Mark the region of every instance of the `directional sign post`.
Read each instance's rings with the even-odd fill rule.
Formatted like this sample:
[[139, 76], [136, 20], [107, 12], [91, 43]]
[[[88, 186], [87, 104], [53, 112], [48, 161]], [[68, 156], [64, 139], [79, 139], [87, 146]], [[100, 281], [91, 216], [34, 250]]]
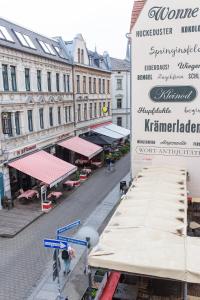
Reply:
[[51, 248], [59, 249], [63, 249], [67, 248], [68, 245], [66, 241], [63, 241], [51, 239], [44, 239], [44, 247]]
[[83, 240], [81, 240], [69, 237], [57, 236], [57, 239], [64, 242], [69, 242], [74, 244], [83, 245], [81, 246], [86, 246], [88, 245], [87, 241]]
[[74, 228], [80, 225], [81, 221], [80, 223], [80, 220], [78, 220], [74, 222], [63, 227], [57, 229], [57, 235], [66, 231]]

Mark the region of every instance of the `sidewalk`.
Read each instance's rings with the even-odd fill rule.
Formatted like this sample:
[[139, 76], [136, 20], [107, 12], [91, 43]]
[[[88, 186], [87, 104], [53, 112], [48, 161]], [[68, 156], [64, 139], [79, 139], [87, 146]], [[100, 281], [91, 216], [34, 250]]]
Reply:
[[[67, 297], [71, 300], [80, 300], [88, 286], [88, 277], [84, 275], [84, 271], [86, 259], [86, 251], [85, 247], [73, 245], [76, 251], [76, 258], [72, 260], [71, 267], [71, 272], [68, 277], [63, 275], [63, 264], [61, 258], [60, 284], [62, 292], [62, 296]], [[119, 186], [119, 182], [115, 187], [105, 198], [102, 202], [93, 212], [83, 225], [92, 227], [100, 233], [103, 229], [107, 222], [115, 207], [118, 203], [121, 196]], [[28, 299], [29, 300], [57, 300], [58, 294], [58, 287], [57, 280], [54, 282], [52, 278], [52, 261], [46, 270], [44, 275], [42, 279], [39, 284]], [[122, 180], [129, 182], [130, 178], [130, 174], [127, 174]]]

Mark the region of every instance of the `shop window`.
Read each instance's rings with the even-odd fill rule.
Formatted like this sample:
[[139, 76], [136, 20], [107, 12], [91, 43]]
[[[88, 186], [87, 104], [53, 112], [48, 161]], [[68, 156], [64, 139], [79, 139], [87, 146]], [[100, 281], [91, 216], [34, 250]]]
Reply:
[[91, 102], [89, 108], [89, 115], [91, 120], [93, 116], [92, 108], [93, 110], [93, 104]]

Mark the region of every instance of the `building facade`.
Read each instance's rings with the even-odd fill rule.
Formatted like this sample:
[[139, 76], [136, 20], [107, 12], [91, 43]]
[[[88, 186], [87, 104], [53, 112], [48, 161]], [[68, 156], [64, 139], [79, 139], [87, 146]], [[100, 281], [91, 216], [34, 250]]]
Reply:
[[[107, 122], [111, 120], [111, 73], [109, 63], [109, 57], [107, 53], [100, 55], [95, 51], [95, 53], [87, 49], [86, 44], [81, 34], [78, 34], [73, 41], [65, 42], [68, 54], [73, 62], [73, 70], [74, 90], [75, 96], [74, 100], [75, 106], [75, 129], [76, 135], [82, 134], [90, 130], [90, 127], [99, 124]], [[107, 112], [103, 114], [103, 107], [107, 107]]]
[[114, 58], [110, 58], [112, 74], [112, 119], [113, 123], [119, 126], [121, 126], [125, 128], [130, 129], [130, 67], [130, 61], [128, 56], [125, 60]]
[[[110, 118], [108, 114], [103, 115], [98, 120], [97, 105], [100, 109], [100, 102], [99, 96], [90, 92], [90, 77], [96, 78], [97, 82], [101, 76], [101, 81], [110, 79], [110, 72], [93, 67], [91, 67], [92, 71], [88, 71], [87, 56], [87, 50], [85, 50], [84, 59], [84, 63], [76, 63], [77, 58], [73, 59], [68, 51], [68, 47], [61, 38], [51, 39], [26, 29], [1, 18], [0, 20], [0, 104], [1, 110], [0, 135], [0, 192], [1, 196], [6, 195], [10, 197], [11, 193], [10, 182], [10, 176], [8, 163], [13, 160], [33, 152], [39, 149], [43, 149], [54, 155], [55, 151], [55, 144], [58, 142], [85, 130], [89, 130], [91, 125], [101, 122]], [[107, 105], [110, 98], [106, 93], [106, 100], [101, 101]]]

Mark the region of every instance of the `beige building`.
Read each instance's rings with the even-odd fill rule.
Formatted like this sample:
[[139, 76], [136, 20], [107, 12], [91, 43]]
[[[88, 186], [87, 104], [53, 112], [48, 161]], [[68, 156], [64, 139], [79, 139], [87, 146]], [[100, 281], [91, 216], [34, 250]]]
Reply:
[[[77, 42], [74, 48], [74, 53], [70, 52], [67, 44], [60, 38], [51, 39], [0, 18], [0, 109], [1, 113], [0, 132], [0, 196], [6, 195], [10, 196], [11, 192], [9, 168], [8, 163], [18, 158], [42, 149], [52, 154], [56, 151], [55, 145], [60, 141], [89, 130], [92, 125], [103, 122], [110, 119], [110, 113], [103, 114], [102, 109], [103, 105], [110, 108], [110, 72], [104, 68], [103, 57], [99, 60], [99, 66], [94, 65], [90, 65], [90, 57], [83, 40], [79, 40], [78, 36], [73, 40]], [[72, 57], [76, 52], [76, 57]]]

